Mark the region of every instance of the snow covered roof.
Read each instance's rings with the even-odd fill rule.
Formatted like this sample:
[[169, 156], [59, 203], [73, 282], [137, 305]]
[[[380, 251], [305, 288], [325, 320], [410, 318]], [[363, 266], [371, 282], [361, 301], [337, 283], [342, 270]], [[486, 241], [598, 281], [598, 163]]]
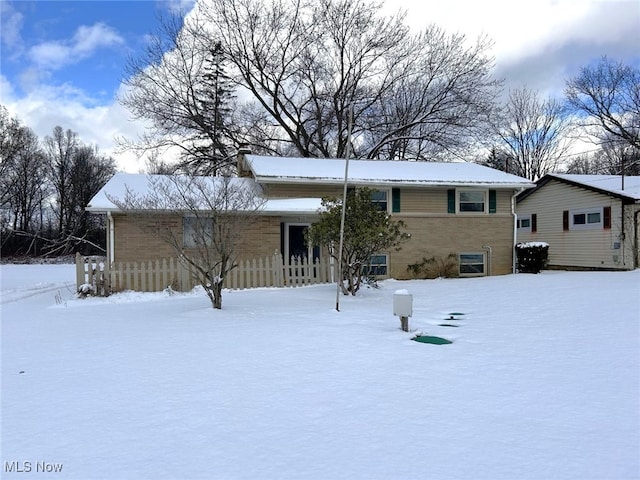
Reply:
[[553, 174], [551, 176], [599, 190], [605, 191], [616, 195], [631, 198], [636, 200], [640, 200], [640, 176], [624, 176], [624, 191], [622, 188], [623, 177], [619, 175], [589, 175], [567, 174]]
[[[440, 186], [486, 186], [510, 188], [531, 188], [536, 185], [527, 179], [473, 163], [461, 162], [451, 163], [404, 161], [354, 160], [349, 160], [348, 182], [355, 185]], [[274, 157], [248, 154], [244, 156], [246, 168], [250, 169], [258, 182], [281, 183], [311, 183], [332, 185], [343, 183], [345, 174], [345, 159]]]
[[[536, 190], [553, 179], [592, 190], [601, 193], [631, 200], [636, 202], [640, 201], [640, 176], [624, 176], [624, 191], [622, 188], [623, 177], [619, 175], [600, 175], [578, 174], [549, 174], [538, 181]], [[524, 199], [531, 194], [535, 190], [529, 190], [521, 195], [518, 200]]]
[[[135, 174], [117, 173], [105, 185], [91, 200], [85, 210], [96, 213], [118, 212], [122, 210], [111, 200], [124, 201], [127, 194], [132, 194], [136, 196], [144, 196], [151, 193], [155, 184], [171, 181], [172, 176], [160, 175]], [[316, 213], [321, 206], [321, 198], [290, 198], [286, 199], [267, 199], [259, 212], [271, 214], [282, 213], [310, 214]], [[230, 178], [233, 187], [243, 189], [249, 192], [254, 192], [258, 195], [262, 195], [262, 190], [255, 180], [250, 178]], [[222, 177], [199, 177], [212, 189], [219, 188], [224, 180]]]

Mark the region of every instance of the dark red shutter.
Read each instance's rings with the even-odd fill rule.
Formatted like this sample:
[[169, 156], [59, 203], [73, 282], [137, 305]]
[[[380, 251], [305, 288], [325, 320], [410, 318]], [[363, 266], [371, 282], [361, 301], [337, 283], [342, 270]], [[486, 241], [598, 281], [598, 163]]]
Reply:
[[537, 232], [537, 214], [532, 214], [531, 217], [531, 232], [533, 233]]
[[603, 210], [603, 228], [606, 229], [610, 229], [611, 227], [611, 208], [610, 206], [606, 206]]
[[568, 231], [569, 229], [569, 211], [563, 211], [563, 231]]

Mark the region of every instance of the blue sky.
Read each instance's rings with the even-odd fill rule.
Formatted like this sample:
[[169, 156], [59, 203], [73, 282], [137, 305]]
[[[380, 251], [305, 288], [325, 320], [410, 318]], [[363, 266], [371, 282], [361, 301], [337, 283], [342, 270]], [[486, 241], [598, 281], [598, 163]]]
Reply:
[[169, 5], [151, 0], [143, 1], [10, 1], [2, 0], [2, 45], [1, 72], [11, 83], [17, 95], [26, 95], [43, 84], [58, 86], [68, 85], [69, 89], [92, 99], [96, 104], [111, 102], [120, 84], [127, 56], [132, 55], [144, 48], [146, 36], [156, 28], [158, 15], [167, 9]]
[[[117, 101], [127, 57], [142, 55], [148, 35], [158, 31], [159, 15], [165, 15], [172, 9], [191, 10], [195, 0], [98, 1], [0, 0], [1, 31], [0, 74], [0, 103], [43, 138], [57, 125], [76, 131], [85, 143], [96, 145], [104, 152], [115, 155], [123, 169], [134, 172], [138, 164], [129, 154], [116, 153], [114, 138], [125, 136], [130, 138], [144, 132], [141, 122], [132, 122], [129, 114]], [[446, 2], [427, 2], [423, 0], [387, 0], [384, 13], [394, 13], [400, 8], [408, 12], [407, 23], [416, 30], [433, 22], [451, 32], [465, 33], [471, 40], [484, 33], [494, 40], [493, 54], [496, 59], [495, 75], [506, 80], [507, 88], [530, 87], [545, 95], [561, 95], [565, 81], [578, 73], [579, 68], [605, 55], [630, 64], [640, 65], [640, 3], [636, 0], [521, 0], [510, 2], [499, 0], [450, 0]]]

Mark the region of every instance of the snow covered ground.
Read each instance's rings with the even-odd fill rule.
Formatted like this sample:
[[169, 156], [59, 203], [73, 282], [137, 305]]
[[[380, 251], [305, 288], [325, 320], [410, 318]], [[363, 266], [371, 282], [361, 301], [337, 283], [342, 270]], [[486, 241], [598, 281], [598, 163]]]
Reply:
[[[379, 289], [364, 289], [357, 298], [341, 297], [341, 312], [335, 312], [335, 286], [224, 292], [222, 311], [212, 311], [204, 294], [125, 293], [106, 298], [74, 299], [72, 265], [1, 265], [1, 444], [2, 478], [111, 479], [581, 479], [640, 479], [640, 272], [548, 272], [486, 278], [419, 281], [384, 281]], [[392, 314], [392, 296], [399, 289], [409, 290], [415, 303], [409, 328], [454, 340], [449, 346], [414, 343]], [[443, 321], [451, 311], [464, 313], [460, 320]]]

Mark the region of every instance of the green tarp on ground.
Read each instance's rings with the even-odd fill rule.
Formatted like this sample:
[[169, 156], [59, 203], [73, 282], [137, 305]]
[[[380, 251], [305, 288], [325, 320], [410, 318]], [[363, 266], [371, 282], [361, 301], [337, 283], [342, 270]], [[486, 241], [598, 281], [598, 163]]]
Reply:
[[440, 337], [430, 336], [418, 336], [413, 338], [413, 340], [418, 342], [425, 343], [435, 344], [440, 345], [445, 344], [449, 344], [453, 343], [449, 340]]

